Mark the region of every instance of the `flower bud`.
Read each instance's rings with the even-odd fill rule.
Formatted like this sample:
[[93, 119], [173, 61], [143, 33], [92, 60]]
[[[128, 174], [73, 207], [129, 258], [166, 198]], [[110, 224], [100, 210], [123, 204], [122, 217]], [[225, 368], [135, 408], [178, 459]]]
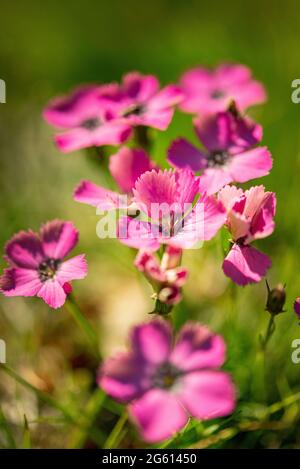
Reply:
[[267, 299], [266, 310], [271, 314], [276, 315], [285, 311], [283, 309], [286, 299], [285, 285], [281, 284], [278, 284], [275, 288], [271, 289], [270, 288], [267, 282], [266, 282], [268, 293]]

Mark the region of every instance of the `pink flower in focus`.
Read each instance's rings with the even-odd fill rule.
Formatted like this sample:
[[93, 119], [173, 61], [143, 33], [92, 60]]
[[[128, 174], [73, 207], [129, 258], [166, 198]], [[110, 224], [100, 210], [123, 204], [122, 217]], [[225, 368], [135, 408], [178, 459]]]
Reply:
[[54, 220], [43, 225], [39, 233], [20, 231], [5, 246], [6, 259], [10, 265], [4, 272], [0, 280], [1, 292], [6, 296], [37, 296], [43, 299], [51, 308], [57, 308], [63, 305], [67, 294], [71, 292], [72, 288], [69, 282], [76, 279], [83, 279], [87, 273], [87, 264], [83, 253], [65, 261], [64, 259], [76, 245], [78, 240], [78, 233], [71, 222]]
[[169, 85], [161, 89], [158, 81], [156, 77], [152, 75], [143, 75], [137, 72], [132, 72], [125, 75], [119, 89], [119, 95], [122, 96], [120, 109], [119, 112], [126, 122], [133, 126], [146, 126], [162, 130], [166, 130], [172, 119], [174, 112], [174, 108], [181, 100], [183, 96], [181, 91], [176, 85]]
[[111, 396], [120, 402], [129, 404], [128, 408], [130, 417], [137, 426], [143, 439], [151, 444], [172, 437], [186, 425], [190, 415], [198, 419], [207, 420], [224, 416], [232, 413], [235, 407], [235, 389], [230, 377], [227, 373], [217, 369], [223, 365], [225, 358], [225, 344], [221, 337], [210, 332], [207, 327], [194, 323], [187, 323], [181, 330], [174, 347], [172, 345], [172, 334], [169, 324], [160, 320], [156, 320], [134, 328], [131, 335], [131, 351], [123, 353], [109, 359], [104, 363], [98, 379], [98, 384]]
[[239, 285], [244, 285], [255, 282], [259, 282], [266, 273], [267, 269], [271, 267], [271, 262], [268, 256], [250, 246], [251, 242], [257, 239], [264, 238], [272, 234], [275, 227], [274, 219], [276, 208], [276, 195], [272, 192], [265, 192], [264, 186], [256, 186], [244, 191], [233, 186], [226, 186], [218, 193], [218, 200], [223, 204], [227, 211], [227, 220], [226, 224], [232, 237], [233, 244], [223, 263], [223, 267], [224, 273]]
[[133, 191], [133, 200], [140, 212], [140, 216], [136, 218], [124, 217], [120, 219], [118, 236], [122, 243], [138, 249], [144, 249], [157, 250], [161, 244], [166, 244], [183, 249], [195, 248], [198, 244], [213, 237], [224, 223], [226, 218], [226, 214], [222, 205], [216, 201], [213, 196], [208, 197], [204, 195], [197, 200], [199, 193], [199, 178], [188, 170], [177, 171], [171, 170], [152, 170], [142, 174], [136, 182]]
[[[124, 142], [129, 138], [131, 131], [130, 126], [124, 122], [120, 122], [118, 118], [118, 108], [117, 103], [112, 100], [109, 93], [110, 87], [109, 86], [95, 86], [83, 87], [76, 90], [68, 96], [57, 98], [51, 101], [44, 111], [43, 116], [48, 123], [64, 131], [55, 136], [55, 141], [58, 147], [62, 152], [66, 153], [83, 148], [106, 145], [118, 145]], [[114, 87], [117, 85], [110, 85]]]
[[186, 282], [188, 275], [188, 271], [186, 268], [179, 266], [182, 255], [182, 250], [171, 246], [167, 246], [160, 263], [151, 251], [143, 250], [139, 251], [135, 260], [135, 265], [147, 278], [153, 286], [156, 293], [156, 297], [159, 301], [170, 305], [174, 305], [180, 302], [182, 297], [181, 288]]
[[300, 320], [300, 297], [296, 298], [296, 299], [294, 303], [294, 310], [297, 315], [299, 320]]
[[200, 150], [183, 138], [175, 140], [171, 145], [168, 151], [168, 160], [175, 168], [188, 168], [195, 172], [202, 171], [200, 191], [206, 191], [208, 195], [215, 193], [227, 184], [233, 182], [244, 182], [267, 175], [272, 167], [272, 158], [266, 147], [253, 148], [262, 138], [262, 127], [248, 119], [228, 111], [220, 112], [215, 115], [197, 118], [195, 122], [195, 130], [206, 151]]
[[180, 108], [184, 111], [190, 113], [195, 113], [212, 114], [226, 109], [232, 100], [236, 102], [238, 109], [242, 111], [253, 105], [259, 104], [265, 102], [266, 98], [266, 93], [262, 84], [252, 78], [251, 72], [249, 68], [243, 65], [235, 64], [223, 64], [213, 70], [198, 67], [185, 72], [180, 81], [180, 85], [185, 96], [183, 100], [180, 104]]
[[101, 210], [112, 210], [126, 208], [131, 205], [132, 197], [132, 189], [138, 177], [146, 171], [151, 170], [154, 166], [146, 152], [140, 149], [125, 148], [120, 149], [118, 152], [110, 157], [109, 168], [112, 175], [122, 192], [128, 195], [127, 198], [116, 192], [106, 189], [87, 180], [81, 182], [74, 192], [74, 200], [96, 207]]

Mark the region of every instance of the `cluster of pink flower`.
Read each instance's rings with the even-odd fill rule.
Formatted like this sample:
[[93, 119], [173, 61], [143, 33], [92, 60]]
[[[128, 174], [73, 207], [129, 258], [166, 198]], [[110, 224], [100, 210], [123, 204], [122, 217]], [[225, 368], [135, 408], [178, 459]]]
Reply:
[[[110, 158], [108, 168], [121, 193], [83, 180], [75, 190], [74, 200], [108, 211], [126, 209], [126, 214], [119, 217], [117, 233], [120, 242], [138, 250], [135, 265], [154, 286], [155, 311], [161, 318], [135, 328], [131, 337], [132, 351], [109, 360], [102, 366], [98, 383], [108, 394], [122, 402], [129, 403], [128, 409], [142, 436], [147, 442], [155, 442], [169, 437], [186, 425], [189, 415], [203, 420], [228, 415], [235, 408], [235, 389], [228, 374], [218, 370], [225, 358], [225, 345], [220, 337], [211, 333], [205, 326], [188, 323], [183, 327], [173, 346], [172, 329], [162, 318], [182, 299], [182, 288], [188, 277], [187, 269], [180, 265], [183, 251], [214, 237], [221, 227], [226, 227], [230, 235], [229, 250], [223, 262], [223, 272], [240, 286], [261, 281], [271, 264], [270, 259], [251, 245], [252, 241], [269, 236], [273, 231], [277, 196], [260, 185], [244, 191], [234, 185], [267, 175], [272, 167], [272, 158], [267, 148], [259, 145], [262, 139], [262, 127], [243, 114], [248, 107], [265, 101], [266, 95], [263, 86], [252, 78], [250, 70], [243, 65], [223, 65], [212, 71], [200, 67], [183, 74], [178, 86], [170, 85], [161, 89], [155, 76], [132, 73], [126, 75], [121, 84], [98, 85], [81, 87], [68, 96], [52, 100], [43, 113], [46, 121], [61, 130], [54, 138], [58, 148], [65, 153], [84, 148], [122, 145], [126, 142], [141, 142], [137, 137], [148, 128], [167, 130], [177, 105], [181, 111], [194, 114], [193, 126], [203, 148], [198, 148], [182, 137], [170, 143], [167, 159], [173, 169], [162, 170], [151, 159], [145, 148], [140, 145], [121, 146]], [[1, 279], [1, 292], [7, 296], [39, 296], [53, 308], [61, 307], [72, 289], [70, 281], [84, 277], [88, 271], [84, 254], [63, 261], [77, 242], [78, 234], [71, 222], [54, 220], [42, 226], [39, 235], [31, 231], [18, 233], [6, 244], [6, 258], [9, 264]], [[294, 305], [300, 317], [299, 298]], [[159, 205], [159, 210], [153, 213], [153, 205]], [[126, 195], [126, 203], [122, 203], [122, 194]]]

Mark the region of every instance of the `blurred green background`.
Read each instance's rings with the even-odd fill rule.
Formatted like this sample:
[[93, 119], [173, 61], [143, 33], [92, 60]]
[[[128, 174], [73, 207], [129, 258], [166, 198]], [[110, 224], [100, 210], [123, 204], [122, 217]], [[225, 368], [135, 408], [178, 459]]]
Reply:
[[[299, 406], [297, 402], [269, 415], [268, 406], [300, 391], [300, 366], [291, 362], [291, 341], [300, 337], [300, 330], [292, 308], [293, 299], [300, 294], [299, 180], [300, 162], [300, 106], [291, 102], [291, 81], [300, 77], [298, 1], [284, 1], [212, 2], [161, 0], [146, 2], [136, 0], [84, 1], [37, 1], [11, 2], [0, 0], [0, 78], [5, 80], [7, 88], [7, 104], [0, 104], [1, 249], [14, 232], [26, 228], [38, 229], [40, 223], [55, 217], [73, 220], [80, 231], [80, 242], [75, 251], [87, 253], [89, 268], [88, 279], [74, 284], [75, 292], [82, 307], [99, 331], [101, 351], [105, 356], [123, 345], [130, 325], [146, 319], [151, 307], [148, 287], [131, 266], [134, 253], [114, 241], [100, 241], [96, 235], [97, 216], [92, 208], [74, 202], [71, 196], [74, 186], [84, 177], [103, 184], [102, 172], [80, 152], [67, 155], [60, 154], [52, 142], [52, 130], [41, 119], [42, 109], [51, 97], [65, 93], [80, 83], [118, 81], [126, 71], [136, 70], [157, 75], [163, 84], [176, 81], [184, 70], [199, 64], [210, 66], [226, 61], [243, 63], [251, 67], [256, 78], [263, 82], [269, 94], [268, 103], [251, 110], [250, 114], [264, 125], [264, 143], [273, 153], [274, 167], [271, 175], [261, 181], [267, 188], [276, 192], [278, 200], [275, 235], [259, 243], [259, 247], [273, 258], [273, 266], [268, 276], [270, 284], [287, 283], [287, 312], [276, 319], [277, 327], [266, 356], [266, 374], [262, 382], [260, 359], [257, 355], [259, 333], [267, 328], [268, 314], [264, 311], [266, 292], [264, 283], [240, 289], [234, 288], [221, 272], [222, 257], [218, 238], [203, 249], [186, 253], [183, 262], [191, 268], [191, 277], [185, 289], [184, 303], [176, 311], [177, 324], [189, 317], [205, 322], [225, 336], [228, 344], [228, 368], [239, 386], [240, 406], [233, 419], [271, 420], [270, 428], [233, 433], [211, 446], [246, 447], [300, 447]], [[0, 298], [0, 338], [6, 339], [8, 364], [38, 388], [52, 395], [73, 411], [84, 407], [93, 386], [95, 366], [81, 335], [65, 310], [51, 311], [38, 299]], [[53, 447], [79, 445], [75, 427], [69, 439], [59, 415], [40, 404], [36, 396], [2, 373], [0, 382], [1, 406], [5, 419], [0, 420], [11, 427], [18, 446], [24, 437], [24, 413], [28, 422], [33, 447]], [[194, 139], [190, 117], [177, 112], [168, 132], [154, 133], [153, 158], [165, 165], [165, 152], [171, 140], [180, 135]], [[105, 432], [112, 427], [114, 417], [108, 412], [99, 416], [98, 426]], [[121, 445], [143, 445], [130, 427]], [[193, 434], [186, 444], [179, 439], [176, 445], [197, 443], [204, 428], [197, 427], [198, 437]], [[7, 446], [4, 434], [0, 439], [0, 445]], [[85, 436], [81, 436], [81, 443], [85, 444]]]

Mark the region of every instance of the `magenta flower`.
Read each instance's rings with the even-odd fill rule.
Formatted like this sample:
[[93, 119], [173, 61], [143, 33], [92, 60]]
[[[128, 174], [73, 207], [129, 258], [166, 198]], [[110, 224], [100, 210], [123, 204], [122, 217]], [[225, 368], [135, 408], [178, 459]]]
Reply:
[[179, 265], [182, 257], [182, 250], [171, 246], [167, 246], [160, 263], [151, 251], [144, 250], [140, 250], [137, 255], [135, 261], [135, 265], [139, 271], [143, 272], [146, 277], [153, 286], [156, 293], [155, 298], [162, 302], [170, 305], [174, 305], [180, 302], [182, 298], [181, 288], [186, 282], [188, 275], [188, 271], [186, 268]]
[[200, 150], [183, 138], [175, 140], [171, 145], [168, 151], [168, 160], [175, 168], [188, 168], [195, 172], [202, 171], [200, 190], [210, 195], [216, 192], [226, 185], [232, 182], [244, 182], [267, 175], [272, 167], [272, 158], [266, 147], [252, 148], [262, 139], [262, 129], [260, 125], [256, 124], [249, 119], [228, 112], [220, 112], [215, 115], [195, 119], [195, 132], [207, 151]]
[[185, 112], [196, 113], [212, 114], [226, 109], [232, 100], [236, 102], [238, 109], [242, 111], [253, 105], [259, 104], [265, 102], [266, 98], [266, 93], [263, 85], [252, 78], [250, 69], [244, 65], [234, 64], [222, 64], [214, 70], [199, 67], [187, 71], [182, 77], [180, 81], [180, 85], [185, 97], [180, 104], [180, 108]]
[[272, 192], [265, 192], [264, 186], [256, 186], [244, 192], [236, 187], [227, 186], [218, 193], [218, 200], [223, 203], [227, 211], [227, 220], [226, 224], [232, 237], [232, 246], [223, 263], [223, 270], [226, 275], [239, 285], [244, 285], [255, 282], [259, 282], [266, 273], [267, 269], [271, 266], [271, 262], [268, 256], [250, 246], [251, 242], [257, 239], [264, 238], [272, 234], [275, 228], [274, 217], [276, 209], [276, 195]]
[[294, 303], [294, 310], [297, 315], [299, 320], [300, 320], [300, 297], [296, 298], [296, 299]]
[[122, 96], [120, 111], [120, 115], [122, 115], [126, 122], [133, 126], [146, 126], [155, 128], [161, 130], [166, 130], [172, 120], [175, 105], [179, 103], [183, 97], [182, 93], [178, 87], [174, 85], [169, 85], [161, 89], [159, 87], [159, 83], [156, 77], [152, 75], [142, 75], [137, 72], [132, 72], [124, 76], [122, 83], [119, 88], [119, 96]]
[[51, 308], [57, 308], [63, 305], [67, 295], [71, 290], [70, 281], [77, 279], [83, 279], [87, 273], [87, 264], [83, 253], [65, 261], [64, 259], [76, 245], [78, 240], [78, 233], [71, 222], [54, 220], [43, 225], [38, 233], [31, 231], [22, 231], [17, 234], [6, 244], [5, 251], [9, 266], [4, 272], [0, 280], [0, 290], [7, 297], [18, 296], [37, 296], [43, 299]]
[[128, 194], [127, 198], [118, 193], [107, 189], [93, 183], [84, 179], [74, 191], [74, 200], [96, 207], [101, 210], [112, 210], [126, 208], [131, 204], [132, 198], [132, 190], [138, 177], [146, 171], [151, 170], [154, 166], [149, 157], [142, 149], [133, 149], [124, 147], [120, 149], [116, 154], [110, 156], [109, 168], [112, 175], [122, 192]]
[[[83, 148], [106, 145], [118, 145], [124, 142], [129, 138], [131, 131], [130, 126], [124, 122], [120, 122], [118, 118], [118, 113], [119, 107], [110, 96], [112, 93], [110, 86], [90, 86], [80, 88], [76, 90], [68, 96], [57, 98], [50, 102], [44, 111], [43, 115], [46, 121], [64, 131], [55, 136], [55, 141], [58, 147], [61, 151], [66, 153]], [[112, 85], [114, 91], [116, 86]]]
[[98, 384], [111, 396], [120, 402], [129, 404], [128, 408], [130, 417], [137, 426], [143, 439], [150, 443], [154, 443], [172, 437], [186, 425], [190, 416], [198, 419], [205, 420], [221, 417], [232, 413], [235, 407], [235, 388], [228, 374], [217, 369], [223, 365], [225, 357], [225, 344], [221, 337], [210, 332], [207, 327], [194, 323], [187, 323], [181, 330], [174, 347], [172, 347], [172, 335], [170, 325], [160, 320], [156, 320], [134, 328], [131, 335], [131, 351], [120, 354], [113, 358], [108, 359], [103, 366], [98, 379]]

